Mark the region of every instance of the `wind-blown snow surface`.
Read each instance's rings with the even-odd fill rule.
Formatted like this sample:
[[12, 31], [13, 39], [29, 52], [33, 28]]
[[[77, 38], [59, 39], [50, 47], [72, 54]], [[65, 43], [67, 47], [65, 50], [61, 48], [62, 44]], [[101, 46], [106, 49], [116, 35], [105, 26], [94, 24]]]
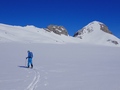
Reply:
[[[120, 48], [118, 47], [111, 47], [95, 45], [81, 44], [33, 44], [13, 43], [1, 43], [0, 46], [0, 89], [3, 90], [120, 90]], [[34, 66], [34, 68], [32, 69], [25, 68], [26, 62], [27, 50], [31, 50], [33, 52], [34, 56], [33, 60]]]

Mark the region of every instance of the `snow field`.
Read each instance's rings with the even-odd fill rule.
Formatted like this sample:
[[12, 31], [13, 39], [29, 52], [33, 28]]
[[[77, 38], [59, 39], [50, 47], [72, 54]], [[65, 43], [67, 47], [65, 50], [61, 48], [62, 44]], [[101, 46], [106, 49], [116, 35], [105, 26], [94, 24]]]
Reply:
[[[118, 47], [112, 47], [95, 45], [85, 44], [36, 44], [10, 43], [1, 43], [0, 46], [0, 55], [1, 53], [0, 62], [0, 89], [3, 90], [119, 90], [120, 88], [120, 57], [119, 52], [120, 54], [120, 48]], [[33, 69], [29, 69], [25, 68], [26, 62], [27, 50], [31, 50], [33, 52], [34, 56], [33, 61], [34, 67]]]

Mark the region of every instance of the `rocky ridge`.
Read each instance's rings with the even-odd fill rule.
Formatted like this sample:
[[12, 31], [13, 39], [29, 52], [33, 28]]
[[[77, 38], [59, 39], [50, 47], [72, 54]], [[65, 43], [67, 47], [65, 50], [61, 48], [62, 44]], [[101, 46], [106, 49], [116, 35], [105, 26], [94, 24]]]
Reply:
[[64, 28], [66, 27], [54, 25], [49, 25], [45, 30], [49, 32], [53, 32], [59, 35], [63, 35], [61, 34], [68, 36], [68, 31]]

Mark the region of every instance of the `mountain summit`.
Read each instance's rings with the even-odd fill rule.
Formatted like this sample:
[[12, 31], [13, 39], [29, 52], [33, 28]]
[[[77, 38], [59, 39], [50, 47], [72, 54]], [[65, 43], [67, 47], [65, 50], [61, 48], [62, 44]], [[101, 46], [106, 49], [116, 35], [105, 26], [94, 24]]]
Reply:
[[74, 35], [74, 37], [76, 37], [82, 39], [84, 41], [88, 42], [101, 44], [104, 43], [106, 44], [107, 43], [115, 44], [116, 45], [120, 43], [120, 40], [112, 34], [112, 33], [105, 24], [102, 23], [98, 21], [94, 21], [90, 23], [81, 29], [77, 31]]
[[66, 27], [54, 25], [49, 25], [46, 30], [49, 32], [54, 32], [55, 34], [62, 35], [62, 34], [68, 36], [68, 33], [66, 29], [64, 28]]
[[[78, 31], [74, 34], [74, 37], [77, 37], [85, 33], [90, 33], [94, 31], [101, 30], [107, 33], [112, 34], [112, 33], [105, 24], [102, 23], [98, 21], [94, 21], [90, 23], [89, 24]], [[81, 36], [81, 38], [82, 38], [82, 37]]]

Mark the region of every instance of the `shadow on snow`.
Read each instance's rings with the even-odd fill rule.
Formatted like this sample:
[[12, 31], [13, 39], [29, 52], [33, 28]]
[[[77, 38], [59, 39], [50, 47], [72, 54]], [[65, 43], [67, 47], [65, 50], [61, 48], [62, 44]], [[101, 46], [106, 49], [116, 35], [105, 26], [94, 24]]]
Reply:
[[17, 67], [24, 68], [29, 68], [26, 66], [19, 66]]

